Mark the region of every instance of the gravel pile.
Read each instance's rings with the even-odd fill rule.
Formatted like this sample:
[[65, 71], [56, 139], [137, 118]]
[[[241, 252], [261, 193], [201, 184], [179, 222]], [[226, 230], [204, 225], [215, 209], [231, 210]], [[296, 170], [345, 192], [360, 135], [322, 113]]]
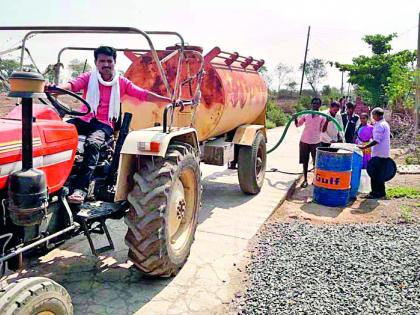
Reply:
[[274, 223], [267, 226], [258, 238], [255, 250], [252, 254], [250, 263], [247, 267], [248, 279], [248, 288], [241, 294], [237, 294], [234, 305], [240, 314], [420, 314], [420, 225], [411, 224], [407, 225], [378, 224], [364, 225], [314, 225], [302, 223]]

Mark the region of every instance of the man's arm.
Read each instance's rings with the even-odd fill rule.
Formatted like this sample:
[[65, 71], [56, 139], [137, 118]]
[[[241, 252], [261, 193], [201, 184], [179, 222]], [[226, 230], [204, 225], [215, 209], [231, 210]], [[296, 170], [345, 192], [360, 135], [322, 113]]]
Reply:
[[298, 120], [296, 115], [294, 118], [294, 122], [296, 127], [299, 127], [303, 125], [305, 121], [305, 115], [303, 116]]
[[[80, 74], [76, 79], [74, 79], [68, 82], [57, 85], [56, 86], [59, 88], [69, 90], [76, 93], [80, 91], [80, 90], [84, 90], [87, 89], [90, 76], [90, 72]], [[46, 92], [49, 86], [54, 86], [54, 84], [50, 83], [46, 84], [45, 88]]]
[[373, 139], [371, 142], [364, 146], [357, 146], [362, 149], [366, 149], [381, 143], [383, 136], [384, 131], [382, 127], [381, 129], [381, 126], [376, 126], [373, 131]]
[[380, 143], [375, 140], [372, 141], [366, 145], [365, 146], [361, 145], [358, 146], [359, 148], [363, 150], [374, 146], [378, 144], [378, 143]]
[[72, 86], [70, 82], [66, 82], [68, 83], [65, 83], [57, 85], [57, 87], [62, 88], [60, 89], [72, 90]]
[[323, 133], [327, 131], [328, 126], [329, 122], [329, 119], [326, 119], [325, 123], [322, 125], [322, 130], [321, 130]]
[[54, 87], [55, 86], [62, 89], [68, 90], [72, 90], [72, 86], [69, 82], [60, 84], [58, 85], [55, 84], [50, 82], [47, 82], [45, 85], [45, 91], [48, 92], [48, 88], [50, 87]]
[[146, 101], [148, 102], [157, 103], [170, 103], [171, 101], [171, 99], [170, 98], [159, 95], [150, 91], [147, 91]]
[[134, 97], [140, 100], [140, 101], [156, 103], [169, 103], [171, 102], [170, 98], [159, 95], [155, 93], [139, 87], [132, 82], [125, 78], [123, 78], [127, 83], [125, 92], [130, 96]]

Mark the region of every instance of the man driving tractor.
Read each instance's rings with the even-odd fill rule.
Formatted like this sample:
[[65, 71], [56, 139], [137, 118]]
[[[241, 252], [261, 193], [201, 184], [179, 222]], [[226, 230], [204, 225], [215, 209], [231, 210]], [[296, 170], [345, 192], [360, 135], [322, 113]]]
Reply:
[[[101, 46], [94, 50], [94, 57], [96, 69], [80, 75], [75, 79], [66, 83], [57, 86], [60, 88], [77, 92], [83, 90], [83, 98], [92, 106], [92, 111], [83, 117], [70, 119], [68, 122], [75, 125], [79, 135], [86, 135], [86, 140], [84, 146], [84, 158], [74, 186], [75, 188], [72, 194], [67, 198], [69, 203], [78, 204], [83, 203], [87, 195], [88, 186], [97, 165], [99, 157], [100, 149], [112, 136], [115, 125], [120, 119], [121, 104], [121, 98], [125, 95], [129, 95], [145, 102], [160, 103], [168, 103], [171, 101], [168, 97], [164, 97], [138, 87], [125, 77], [119, 75], [115, 72], [116, 52], [114, 48], [107, 46]], [[83, 110], [87, 109], [83, 104]]]

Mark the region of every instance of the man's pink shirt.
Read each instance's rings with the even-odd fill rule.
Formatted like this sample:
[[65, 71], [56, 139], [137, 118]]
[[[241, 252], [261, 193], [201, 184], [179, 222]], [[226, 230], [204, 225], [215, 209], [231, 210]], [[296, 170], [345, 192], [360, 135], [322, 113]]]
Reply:
[[[108, 125], [113, 128], [113, 123], [108, 120], [109, 105], [112, 87], [110, 86], [105, 86], [99, 83], [99, 87], [100, 97], [99, 105], [97, 110], [96, 119], [101, 122]], [[147, 99], [148, 91], [141, 88], [132, 83], [131, 81], [121, 75], [119, 78], [120, 90], [120, 95], [121, 99], [124, 95], [128, 95], [136, 98], [141, 101], [145, 101]], [[73, 92], [78, 92], [83, 90], [83, 98], [86, 99], [88, 85], [91, 72], [87, 72], [80, 75], [75, 79], [69, 82], [71, 84]], [[87, 122], [96, 116], [92, 112], [88, 114], [79, 118]], [[86, 111], [86, 106], [82, 104], [82, 111]]]
[[297, 127], [299, 127], [305, 124], [303, 132], [301, 138], [301, 142], [309, 144], [316, 144], [320, 143], [321, 139], [322, 128], [325, 122], [325, 118], [319, 115], [312, 116], [311, 114], [306, 114], [301, 117], [298, 121]]

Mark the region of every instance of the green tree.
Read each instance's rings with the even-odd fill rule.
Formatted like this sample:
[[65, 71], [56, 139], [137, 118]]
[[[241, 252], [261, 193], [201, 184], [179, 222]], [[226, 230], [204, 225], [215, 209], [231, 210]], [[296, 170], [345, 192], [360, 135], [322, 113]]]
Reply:
[[[389, 104], [393, 107], [398, 107], [402, 105], [410, 109], [414, 104], [414, 100], [415, 96], [414, 94], [415, 86], [415, 72], [414, 63], [411, 56], [406, 56], [406, 54], [410, 54], [410, 52], [406, 51], [401, 54], [396, 55], [392, 64], [390, 68], [390, 74], [387, 80], [387, 84], [385, 87], [385, 92], [389, 100]], [[407, 64], [407, 60], [411, 60], [413, 61]]]
[[[325, 65], [325, 63], [322, 59], [314, 58], [307, 62], [304, 73], [307, 80], [315, 94], [319, 94], [317, 89], [318, 85], [323, 78], [326, 77], [327, 73]], [[303, 68], [303, 63], [300, 67], [300, 70], [304, 69]]]
[[322, 88], [321, 92], [322, 100], [323, 104], [329, 104], [331, 100], [338, 100], [340, 97], [340, 92], [336, 87], [332, 87], [329, 85], [324, 85]]
[[391, 40], [397, 37], [397, 33], [391, 33], [393, 34], [385, 35], [378, 34], [372, 35], [367, 35], [362, 38], [362, 40], [368, 44], [371, 48], [373, 53], [377, 55], [382, 55], [388, 53], [392, 48], [390, 44]]
[[[353, 64], [345, 64], [335, 63], [336, 67], [341, 71], [347, 71], [349, 74], [349, 82], [357, 86], [357, 94], [363, 98], [369, 104], [382, 106], [398, 98], [395, 94], [407, 94], [407, 84], [401, 84], [400, 80], [407, 80], [406, 74], [408, 70], [407, 65], [415, 60], [415, 53], [409, 50], [405, 50], [395, 53], [391, 53], [392, 48], [390, 43], [397, 35], [394, 33], [389, 35], [382, 35], [380, 34], [364, 36], [362, 40], [370, 46], [372, 51], [372, 56], [366, 56], [362, 55], [352, 59]], [[402, 92], [401, 86], [404, 86], [404, 92]], [[401, 91], [397, 93], [396, 90]]]
[[13, 59], [0, 59], [0, 73], [3, 77], [8, 78], [11, 74], [14, 71], [18, 70], [20, 67], [20, 66], [19, 62]]
[[75, 78], [84, 72], [93, 70], [92, 69], [92, 67], [85, 61], [81, 61], [77, 59], [72, 59], [74, 60], [71, 60], [68, 67], [70, 68], [71, 72], [71, 77], [74, 78]]

